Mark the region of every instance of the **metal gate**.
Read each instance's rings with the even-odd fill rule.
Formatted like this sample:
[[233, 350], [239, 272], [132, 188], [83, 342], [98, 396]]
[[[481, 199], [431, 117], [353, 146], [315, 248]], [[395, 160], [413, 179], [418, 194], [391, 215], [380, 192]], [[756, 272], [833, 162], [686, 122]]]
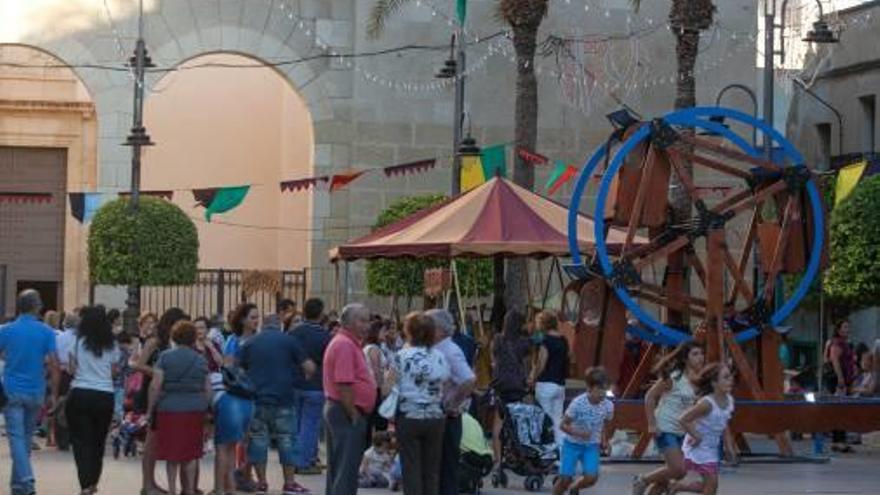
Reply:
[[141, 310], [160, 314], [170, 307], [179, 307], [194, 318], [202, 316], [211, 317], [218, 316], [225, 317], [227, 312], [233, 310], [239, 303], [248, 302], [256, 304], [262, 314], [275, 312], [277, 303], [283, 299], [293, 299], [301, 308], [306, 296], [306, 271], [281, 271], [281, 291], [276, 293], [261, 291], [250, 294], [244, 294], [242, 282], [244, 270], [202, 269], [198, 271], [195, 283], [191, 285], [173, 286], [141, 287]]

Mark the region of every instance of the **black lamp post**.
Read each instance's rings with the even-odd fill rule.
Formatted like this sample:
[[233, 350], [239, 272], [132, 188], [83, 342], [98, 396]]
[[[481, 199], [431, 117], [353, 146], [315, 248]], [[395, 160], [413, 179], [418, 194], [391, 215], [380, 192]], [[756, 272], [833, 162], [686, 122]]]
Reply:
[[451, 193], [453, 197], [460, 193], [461, 159], [458, 152], [461, 142], [463, 131], [465, 88], [466, 77], [465, 72], [466, 60], [464, 43], [461, 30], [458, 34], [451, 37], [450, 50], [450, 55], [435, 77], [439, 79], [454, 79], [455, 83], [453, 135], [453, 165], [452, 170]]

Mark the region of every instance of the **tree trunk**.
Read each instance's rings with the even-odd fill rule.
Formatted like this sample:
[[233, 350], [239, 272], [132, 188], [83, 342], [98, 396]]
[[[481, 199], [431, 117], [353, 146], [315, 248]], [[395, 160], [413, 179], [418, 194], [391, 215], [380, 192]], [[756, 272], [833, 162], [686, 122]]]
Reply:
[[[515, 145], [517, 149], [535, 150], [537, 139], [538, 109], [538, 90], [534, 67], [538, 30], [543, 16], [531, 16], [513, 24], [513, 42], [517, 60], [517, 70], [515, 112]], [[525, 259], [509, 259], [507, 263], [504, 297], [507, 309], [515, 309], [527, 314], [527, 306], [524, 274], [525, 272]], [[514, 152], [513, 182], [531, 191], [534, 187], [535, 169]]]
[[[675, 106], [676, 110], [694, 107], [696, 103], [696, 94], [694, 71], [699, 49], [700, 34], [698, 30], [689, 28], [678, 28], [676, 44], [677, 73]], [[680, 250], [667, 257], [667, 291], [689, 294], [689, 274], [684, 251]], [[691, 198], [676, 174], [672, 174], [670, 196], [673, 224], [680, 224], [690, 219], [692, 212]], [[680, 326], [687, 324], [687, 315], [675, 310], [669, 309], [667, 313], [669, 324]], [[682, 165], [689, 175], [693, 175], [693, 167], [691, 162], [687, 160], [682, 160]], [[683, 132], [693, 132], [691, 129]]]

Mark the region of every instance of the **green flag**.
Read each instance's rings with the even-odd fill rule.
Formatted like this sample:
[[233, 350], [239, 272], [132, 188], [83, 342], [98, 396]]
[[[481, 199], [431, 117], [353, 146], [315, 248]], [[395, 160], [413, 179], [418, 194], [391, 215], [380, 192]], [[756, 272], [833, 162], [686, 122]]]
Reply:
[[212, 200], [206, 209], [205, 214], [206, 220], [210, 221], [212, 215], [229, 211], [237, 207], [242, 203], [249, 191], [249, 184], [248, 186], [228, 187], [218, 188]]
[[502, 144], [482, 149], [481, 158], [484, 176], [487, 181], [494, 177], [506, 177], [506, 145]]
[[457, 0], [457, 16], [460, 24], [464, 26], [467, 15], [467, 0]]

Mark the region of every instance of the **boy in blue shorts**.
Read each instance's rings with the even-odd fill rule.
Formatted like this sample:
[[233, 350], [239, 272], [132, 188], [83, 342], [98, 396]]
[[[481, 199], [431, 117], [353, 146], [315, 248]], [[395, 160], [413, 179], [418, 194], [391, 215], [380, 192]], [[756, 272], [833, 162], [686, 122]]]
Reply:
[[[553, 490], [554, 495], [563, 495], [567, 489], [570, 495], [577, 495], [580, 490], [593, 486], [598, 481], [600, 451], [608, 448], [606, 427], [613, 415], [614, 406], [612, 402], [606, 398], [609, 380], [607, 373], [600, 366], [587, 369], [585, 378], [587, 389], [585, 393], [578, 396], [570, 403], [564, 415], [560, 428], [564, 435], [561, 451], [561, 459], [558, 479]], [[581, 464], [582, 476], [574, 483], [574, 479], [578, 463]]]

